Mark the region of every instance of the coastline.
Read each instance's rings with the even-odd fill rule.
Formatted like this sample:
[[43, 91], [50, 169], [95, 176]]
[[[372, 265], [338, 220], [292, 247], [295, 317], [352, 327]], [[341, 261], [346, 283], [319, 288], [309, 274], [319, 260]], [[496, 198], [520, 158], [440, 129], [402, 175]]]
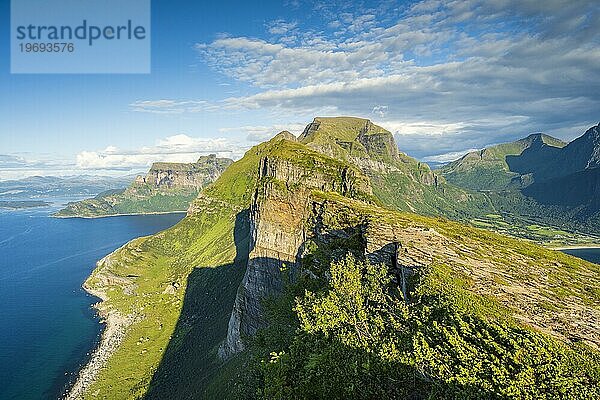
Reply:
[[126, 216], [133, 216], [154, 215], [177, 214], [182, 214], [187, 213], [187, 210], [180, 210], [178, 211], [146, 212], [134, 213], [112, 214], [92, 216], [81, 216], [77, 215], [69, 216], [51, 215], [52, 218], [63, 219], [73, 219], [77, 218], [84, 219], [93, 219], [106, 218]]
[[547, 249], [560, 251], [565, 250], [574, 250], [595, 249], [600, 249], [600, 244], [583, 244], [579, 245], [564, 246], [556, 247], [546, 247], [549, 248]]
[[[109, 311], [103, 309], [102, 305], [108, 298], [107, 294], [100, 290], [93, 289], [84, 283], [82, 287], [88, 293], [100, 299], [101, 300], [92, 306], [98, 311], [98, 315], [100, 319], [99, 323], [105, 325], [98, 343], [96, 347], [92, 352], [87, 362], [80, 370], [75, 381], [65, 392], [61, 398], [65, 400], [81, 400], [89, 388], [95, 381], [98, 375], [110, 357], [117, 349], [125, 337], [127, 329], [135, 320], [134, 314], [125, 316], [118, 312], [113, 310]], [[101, 263], [107, 258], [105, 257], [97, 263]]]

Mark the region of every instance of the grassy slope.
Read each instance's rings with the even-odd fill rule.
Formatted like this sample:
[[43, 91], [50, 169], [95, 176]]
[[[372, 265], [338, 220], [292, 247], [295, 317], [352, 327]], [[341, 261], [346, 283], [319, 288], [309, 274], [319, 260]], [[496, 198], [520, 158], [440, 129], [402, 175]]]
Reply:
[[[244, 158], [229, 167], [215, 183], [205, 189], [202, 196], [195, 202], [195, 207], [203, 211], [187, 217], [174, 227], [153, 236], [134, 240], [110, 256], [111, 262], [100, 264], [86, 282], [86, 286], [107, 292], [108, 300], [102, 303], [102, 309], [116, 310], [123, 315], [135, 315], [138, 321], [132, 325], [123, 342], [87, 393], [88, 398], [124, 399], [137, 398], [146, 393], [168, 347], [172, 352], [178, 337], [172, 337], [181, 314], [186, 291], [198, 289], [188, 287], [188, 278], [195, 268], [218, 268], [220, 278], [212, 283], [217, 286], [229, 281], [229, 287], [222, 286], [215, 294], [221, 298], [207, 302], [207, 318], [215, 319], [222, 315], [227, 302], [230, 310], [235, 292], [243, 274], [243, 268], [235, 264], [236, 250], [236, 239], [234, 235], [237, 215], [249, 206], [260, 155], [265, 145], [252, 148]], [[224, 331], [204, 339], [205, 343], [216, 346], [224, 336]], [[123, 290], [122, 279], [129, 279], [135, 286], [133, 295], [128, 295]], [[177, 282], [182, 286], [173, 294], [164, 294], [165, 289], [171, 282]], [[108, 284], [103, 283], [106, 275], [121, 278]], [[203, 284], [196, 279], [191, 284]]]
[[[451, 183], [458, 186], [474, 190], [501, 190], [509, 186], [512, 179], [520, 175], [510, 171], [506, 160], [507, 156], [519, 156], [531, 143], [531, 136], [514, 142], [501, 144], [487, 148], [482, 151], [474, 152], [470, 153], [440, 169], [440, 173]], [[543, 142], [554, 147], [564, 147], [565, 143], [555, 138], [546, 135], [542, 135]]]

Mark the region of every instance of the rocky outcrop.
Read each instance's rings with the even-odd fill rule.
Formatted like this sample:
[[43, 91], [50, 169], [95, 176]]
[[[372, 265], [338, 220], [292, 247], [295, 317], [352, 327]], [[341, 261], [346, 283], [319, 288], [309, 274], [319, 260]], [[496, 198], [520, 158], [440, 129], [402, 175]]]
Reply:
[[303, 132], [298, 138], [298, 140], [302, 142], [313, 134], [318, 130], [321, 123], [318, 119], [319, 118], [315, 118], [313, 121], [306, 126]]
[[374, 125], [371, 121], [367, 120], [362, 128], [361, 128], [357, 137], [357, 141], [361, 143], [365, 148], [370, 156], [376, 158], [380, 158], [393, 160], [397, 160], [399, 155], [398, 147], [395, 142], [393, 135], [384, 129]]
[[[509, 250], [499, 258], [498, 249], [485, 248], [474, 233], [455, 236], [456, 227], [439, 225], [439, 229], [411, 220], [400, 214], [392, 214], [376, 207], [365, 208], [355, 201], [343, 198], [331, 198], [317, 195], [311, 199], [312, 212], [306, 225], [315, 228], [307, 231], [307, 238], [317, 238], [322, 241], [350, 233], [360, 236], [354, 242], [360, 244], [359, 252], [374, 265], [384, 264], [389, 268], [395, 282], [401, 290], [405, 301], [410, 302], [411, 277], [421, 269], [436, 265], [444, 265], [455, 276], [465, 280], [465, 288], [484, 297], [492, 297], [511, 310], [517, 321], [567, 342], [583, 341], [594, 348], [600, 348], [600, 311], [595, 303], [586, 303], [570, 295], [567, 300], [557, 297], [549, 281], [560, 275], [565, 267], [561, 262], [547, 258], [532, 259], [531, 253], [522, 253], [514, 249]], [[599, 277], [589, 269], [579, 283], [589, 281], [591, 286]]]
[[125, 190], [105, 192], [100, 194], [94, 198], [71, 203], [64, 209], [54, 215], [61, 217], [98, 217], [115, 215], [178, 212], [186, 210], [197, 196], [200, 190], [216, 180], [221, 174], [233, 161], [225, 158], [219, 158], [214, 154], [206, 156], [201, 156], [196, 163], [170, 163], [158, 162], [153, 164], [151, 168], [145, 176], [137, 176], [133, 183]]
[[153, 164], [148, 173], [144, 176], [138, 176], [134, 182], [139, 185], [149, 185], [158, 188], [188, 187], [198, 189], [198, 190], [217, 179], [224, 169], [232, 163], [232, 160], [225, 158], [219, 158], [214, 154], [200, 157], [196, 163], [172, 163], [158, 162]]
[[244, 349], [243, 338], [252, 335], [265, 324], [262, 303], [264, 298], [281, 293], [285, 280], [293, 280], [297, 271], [300, 250], [307, 237], [306, 223], [309, 212], [309, 198], [313, 190], [338, 193], [357, 198], [371, 195], [372, 191], [367, 178], [354, 168], [341, 163], [329, 164], [313, 160], [313, 164], [309, 166], [287, 159], [267, 156], [260, 159], [258, 177], [260, 183], [254, 195], [250, 210], [250, 221], [251, 243], [246, 272], [238, 291], [228, 327], [227, 336], [218, 353], [224, 359]]

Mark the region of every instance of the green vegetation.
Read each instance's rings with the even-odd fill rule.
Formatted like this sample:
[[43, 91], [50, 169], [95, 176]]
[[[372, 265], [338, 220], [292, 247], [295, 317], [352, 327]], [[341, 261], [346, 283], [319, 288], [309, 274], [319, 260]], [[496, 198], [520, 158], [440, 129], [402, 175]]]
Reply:
[[521, 399], [591, 399], [600, 396], [600, 357], [582, 347], [572, 348], [538, 333], [518, 326], [502, 317], [505, 313], [491, 313], [499, 306], [470, 293], [440, 265], [419, 272], [411, 301], [406, 303], [392, 282], [386, 268], [357, 261], [349, 256], [343, 260], [331, 264], [331, 278], [326, 288], [317, 292], [308, 291], [296, 300], [295, 310], [299, 321], [299, 328], [288, 347], [270, 353], [263, 363], [264, 385], [263, 396], [268, 399], [300, 399], [319, 398], [342, 399], [402, 398]]
[[193, 188], [152, 190], [147, 184], [142, 187], [137, 188], [135, 195], [121, 191], [112, 191], [104, 192], [92, 199], [88, 199], [78, 202], [70, 203], [65, 209], [61, 210], [54, 215], [57, 217], [96, 217], [116, 215], [186, 211], [190, 204], [198, 195], [199, 191]]
[[[285, 133], [249, 150], [242, 159], [232, 164], [191, 203], [188, 216], [177, 225], [154, 236], [134, 240], [99, 263], [85, 285], [107, 298], [100, 306], [104, 315], [117, 314], [133, 321], [122, 341], [84, 397], [89, 398], [130, 399], [199, 398], [232, 399], [391, 398], [592, 399], [600, 396], [599, 332], [595, 317], [600, 310], [600, 266], [520, 240], [489, 231], [503, 229], [513, 234], [514, 225], [488, 196], [451, 186], [436, 177], [426, 166], [388, 149], [389, 132], [358, 118], [317, 119], [299, 142], [290, 141]], [[253, 337], [244, 337], [247, 350], [225, 361], [217, 357], [218, 348], [226, 336], [230, 317], [255, 237], [266, 232], [253, 231], [258, 224], [274, 238], [269, 254], [276, 254], [285, 234], [269, 224], [286, 226], [289, 220], [300, 220], [298, 268], [280, 268], [283, 293], [263, 299], [266, 325]], [[529, 220], [520, 220], [517, 226], [539, 237], [563, 235], [567, 232]], [[439, 215], [470, 221], [486, 230], [447, 220]], [[257, 277], [265, 291], [276, 276]], [[255, 209], [266, 199], [274, 210]], [[378, 257], [388, 264], [374, 263], [370, 257]]]
[[414, 179], [412, 175], [401, 172], [391, 172], [387, 174], [372, 174], [371, 179], [374, 193], [384, 206], [401, 211], [407, 211], [430, 216], [442, 215], [456, 220], [467, 221], [474, 216], [487, 212], [493, 211], [493, 207], [485, 196], [475, 193], [471, 193], [462, 189], [443, 183], [436, 185], [425, 185]]
[[[150, 397], [163, 398], [166, 390], [169, 394], [188, 389], [197, 392], [205, 387], [206, 381], [218, 373], [217, 346], [223, 339], [236, 291], [244, 272], [248, 235], [244, 214], [249, 205], [256, 184], [259, 161], [277, 140], [250, 149], [243, 158], [232, 165], [194, 201], [191, 210], [197, 210], [173, 227], [153, 236], [134, 240], [102, 261], [85, 284], [90, 289], [104, 293], [107, 298], [102, 304], [103, 313], [116, 312], [124, 316], [132, 316], [134, 322], [127, 331], [125, 338], [93, 384], [86, 392], [86, 398], [95, 399], [98, 392], [106, 399], [138, 398], [146, 394]], [[199, 334], [191, 323], [199, 318], [207, 322], [211, 328], [203, 325]], [[190, 373], [198, 380], [189, 379], [190, 387], [181, 384]], [[175, 282], [179, 288], [171, 292], [166, 290]], [[172, 380], [180, 385], [178, 389], [169, 384]]]
[[[202, 272], [193, 273], [195, 267], [219, 267], [217, 274], [211, 274], [215, 288], [221, 288], [206, 302], [213, 307], [205, 311], [213, 317], [220, 315], [227, 306], [231, 307], [231, 298], [243, 273], [242, 266], [234, 264], [236, 252], [234, 232], [235, 222], [235, 211], [220, 204], [207, 204], [213, 212], [185, 219], [174, 227], [153, 237], [143, 238], [131, 242], [101, 263], [86, 283], [87, 287], [105, 292], [108, 298], [102, 305], [104, 311], [117, 311], [123, 315], [131, 315], [136, 322], [130, 327], [124, 340], [87, 393], [89, 399], [97, 391], [107, 398], [135, 398], [145, 394], [167, 348], [176, 346], [178, 338], [184, 335], [181, 331], [174, 332], [181, 315], [186, 291], [196, 292], [199, 286], [207, 284], [197, 277], [207, 275]], [[204, 337], [205, 345], [209, 346], [221, 338]], [[178, 284], [178, 289], [171, 293], [166, 290], [174, 283]], [[227, 293], [228, 286], [229, 296], [219, 297]]]
[[561, 228], [548, 225], [538, 225], [543, 222], [512, 214], [496, 215], [492, 214], [478, 218], [474, 218], [469, 221], [470, 225], [499, 233], [529, 240], [548, 247], [575, 246], [595, 245], [600, 243], [600, 235], [581, 232], [572, 232], [573, 227], [569, 225]]
[[535, 134], [514, 142], [506, 143], [490, 147], [480, 151], [470, 153], [440, 169], [440, 173], [452, 184], [473, 190], [502, 190], [512, 186], [518, 187], [522, 184], [519, 180], [520, 174], [511, 170], [506, 158], [513, 156], [520, 156], [526, 150], [538, 143], [555, 148], [562, 148], [567, 144], [546, 134]]
[[[466, 189], [477, 191], [486, 198], [496, 214], [501, 214], [506, 225], [502, 226], [488, 220], [483, 214], [473, 214], [470, 220], [478, 226], [545, 243], [559, 244], [561, 240], [566, 244], [589, 243], [589, 238], [600, 234], [600, 210], [598, 200], [598, 183], [600, 179], [600, 170], [596, 167], [599, 127], [592, 127], [584, 135], [568, 144], [544, 134], [535, 134], [518, 141], [490, 147], [480, 151], [470, 153], [440, 169], [439, 173], [450, 183]], [[538, 224], [540, 228], [533, 229], [529, 226]]]

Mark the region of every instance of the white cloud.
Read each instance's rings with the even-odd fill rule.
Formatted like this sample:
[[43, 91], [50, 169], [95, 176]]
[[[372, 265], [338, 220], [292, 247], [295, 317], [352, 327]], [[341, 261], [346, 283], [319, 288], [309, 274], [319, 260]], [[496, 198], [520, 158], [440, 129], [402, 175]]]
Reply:
[[373, 114], [377, 115], [382, 118], [387, 114], [388, 110], [388, 106], [382, 105], [377, 105], [373, 107], [372, 112]]
[[[311, 21], [322, 18], [322, 26], [304, 27], [303, 22], [277, 20], [267, 24], [264, 37], [221, 36], [209, 43], [199, 43], [194, 47], [209, 66], [230, 79], [251, 85], [250, 94], [226, 98], [215, 102], [176, 100], [143, 101], [131, 104], [133, 110], [160, 113], [178, 113], [218, 110], [268, 110], [280, 120], [285, 116], [329, 113], [362, 116], [374, 115], [379, 123], [398, 134], [397, 140], [404, 150], [418, 157], [437, 156], [515, 139], [536, 131], [556, 132], [568, 139], [582, 133], [579, 127], [595, 123], [600, 105], [600, 23], [600, 5], [588, 0], [550, 0], [542, 2], [535, 0], [426, 0], [407, 6], [399, 3], [383, 1], [370, 8], [350, 6], [343, 2], [332, 1], [302, 6], [310, 13]], [[251, 141], [268, 137], [267, 130], [246, 133]]]
[[469, 149], [460, 151], [452, 152], [433, 156], [423, 157], [423, 161], [427, 162], [446, 163], [460, 159], [463, 156], [468, 153], [480, 150], [481, 149]]
[[221, 157], [227, 157], [235, 159], [240, 158], [248, 147], [232, 142], [228, 139], [222, 138], [201, 138], [193, 137], [183, 134], [178, 134], [158, 140], [155, 145], [142, 147], [136, 150], [123, 151], [111, 146], [101, 151], [83, 151], [76, 155], [76, 164], [79, 169], [92, 170], [132, 169], [150, 166], [154, 162], [195, 162], [199, 156], [214, 153]]
[[163, 99], [159, 100], [151, 100], [137, 101], [129, 105], [133, 111], [144, 112], [159, 114], [179, 114], [185, 112], [198, 112], [204, 110], [208, 104], [208, 102], [203, 100], [180, 100]]
[[73, 161], [68, 159], [63, 159], [44, 154], [38, 155], [27, 153], [25, 154], [0, 154], [0, 180], [5, 180], [20, 179], [35, 176], [58, 176], [73, 175], [77, 174], [77, 169]]
[[267, 24], [267, 29], [269, 33], [276, 35], [283, 35], [288, 33], [296, 28], [298, 24], [295, 22], [286, 22], [285, 20], [279, 19], [280, 20], [273, 21]]
[[101, 150], [85, 150], [80, 152], [73, 158], [60, 159], [55, 157], [31, 155], [27, 157], [19, 155], [0, 155], [0, 180], [17, 179], [33, 176], [62, 176], [88, 174], [116, 176], [146, 171], [153, 162], [195, 162], [200, 156], [214, 153], [221, 157], [239, 159], [251, 145], [224, 138], [210, 138], [194, 137], [184, 134], [177, 134], [157, 140], [154, 145], [126, 150], [111, 145]]
[[306, 123], [291, 123], [289, 124], [276, 124], [268, 126], [250, 126], [252, 125], [237, 127], [226, 127], [219, 130], [222, 133], [237, 133], [245, 135], [248, 142], [255, 143], [259, 143], [268, 140], [283, 130], [288, 131], [297, 136], [304, 130]]
[[438, 136], [450, 133], [457, 133], [464, 129], [467, 125], [464, 123], [449, 123], [425, 121], [421, 122], [390, 121], [389, 121], [381, 123], [389, 130], [396, 135], [415, 135]]

